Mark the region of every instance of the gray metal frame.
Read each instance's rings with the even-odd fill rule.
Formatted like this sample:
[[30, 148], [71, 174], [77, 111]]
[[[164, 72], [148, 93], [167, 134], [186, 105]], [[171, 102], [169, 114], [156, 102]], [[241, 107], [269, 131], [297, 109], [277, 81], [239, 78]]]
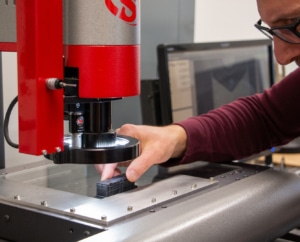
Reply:
[[[0, 1], [0, 42], [12, 42], [12, 43], [16, 41], [16, 25], [15, 0], [8, 0], [4, 1]], [[3, 103], [4, 99], [3, 92], [3, 69], [2, 64], [3, 62], [2, 57], [2, 53], [0, 50], [0, 101], [1, 99], [0, 106], [0, 169], [1, 169], [5, 168], [5, 143], [3, 127], [4, 113], [4, 108]]]
[[299, 177], [293, 176], [285, 172], [280, 172], [272, 170], [268, 170], [255, 175], [227, 185], [221, 188], [181, 201], [169, 205], [165, 208], [155, 210], [149, 215], [142, 216], [134, 220], [126, 220], [119, 223], [103, 232], [83, 240], [84, 242], [93, 241], [120, 241], [137, 242], [141, 241], [148, 242], [162, 242], [166, 241], [181, 242], [210, 241], [208, 242], [229, 241], [251, 242], [254, 241], [272, 241], [284, 235], [294, 228], [300, 225], [300, 210], [298, 205], [300, 191], [299, 188]]
[[0, 238], [16, 241], [20, 240], [33, 241], [77, 241], [81, 239], [88, 241], [200, 241], [271, 241], [287, 233], [300, 225], [300, 179], [297, 175], [282, 171], [276, 171], [271, 168], [240, 163], [225, 164], [197, 163], [160, 170], [158, 175], [156, 170], [144, 175], [137, 183], [138, 188], [126, 192], [102, 199], [95, 199], [96, 188], [95, 183], [100, 179], [93, 166], [63, 165], [55, 165], [37, 166], [30, 169], [15, 171], [7, 168], [0, 177], [0, 219]]
[[4, 101], [3, 94], [3, 82], [2, 63], [2, 53], [0, 50], [0, 101], [1, 99], [0, 106], [0, 169], [6, 168], [5, 167], [5, 150], [4, 141], [5, 143], [4, 136], [4, 130], [3, 132], [4, 127], [3, 123], [4, 117], [4, 112], [3, 99]]

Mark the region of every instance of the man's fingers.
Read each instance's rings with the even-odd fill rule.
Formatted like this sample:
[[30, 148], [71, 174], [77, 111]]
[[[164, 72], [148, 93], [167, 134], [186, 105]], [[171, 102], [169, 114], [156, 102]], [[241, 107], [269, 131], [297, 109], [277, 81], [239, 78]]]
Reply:
[[[113, 164], [108, 164], [102, 165], [101, 170], [101, 181], [111, 178], [114, 176], [121, 174], [120, 170], [118, 169], [117, 168], [117, 163], [111, 163]], [[97, 167], [96, 165], [96, 168], [98, 171]]]
[[126, 171], [126, 176], [129, 181], [134, 182], [139, 179], [141, 175], [145, 173], [154, 163], [150, 162], [150, 163], [146, 161], [152, 161], [153, 156], [152, 152], [147, 152], [149, 153], [144, 152], [143, 154], [131, 162]]
[[113, 177], [122, 174], [122, 171], [117, 167], [127, 167], [130, 163], [132, 161], [127, 161], [118, 163], [102, 164], [96, 164], [95, 167], [97, 171], [101, 176], [101, 181], [112, 178]]

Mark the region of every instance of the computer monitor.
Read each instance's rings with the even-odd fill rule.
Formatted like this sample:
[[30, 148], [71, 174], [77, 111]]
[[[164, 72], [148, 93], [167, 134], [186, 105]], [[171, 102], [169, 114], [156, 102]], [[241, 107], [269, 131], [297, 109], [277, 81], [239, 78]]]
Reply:
[[209, 43], [171, 44], [162, 44], [157, 47], [158, 67], [158, 71], [159, 79], [158, 84], [159, 102], [160, 110], [157, 111], [160, 113], [157, 125], [165, 125], [185, 119], [191, 116], [200, 115], [243, 96], [246, 96], [261, 92], [265, 89], [270, 87], [274, 82], [274, 66], [272, 44], [271, 40], [252, 40], [248, 41], [217, 42]]

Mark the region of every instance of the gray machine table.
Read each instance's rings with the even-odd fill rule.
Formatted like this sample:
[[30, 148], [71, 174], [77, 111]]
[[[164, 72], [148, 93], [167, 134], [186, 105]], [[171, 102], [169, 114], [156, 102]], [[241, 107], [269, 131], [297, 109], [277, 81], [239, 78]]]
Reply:
[[95, 198], [96, 192], [96, 182], [100, 180], [93, 166], [79, 165], [65, 165], [41, 164], [25, 169], [0, 171], [0, 218], [0, 239], [17, 241], [167, 241], [272, 241], [282, 236], [300, 225], [300, 178], [296, 175], [266, 167], [239, 163], [223, 164], [214, 164], [202, 162], [198, 162], [193, 164], [170, 168], [154, 167], [137, 182], [137, 188], [127, 192], [102, 199]]

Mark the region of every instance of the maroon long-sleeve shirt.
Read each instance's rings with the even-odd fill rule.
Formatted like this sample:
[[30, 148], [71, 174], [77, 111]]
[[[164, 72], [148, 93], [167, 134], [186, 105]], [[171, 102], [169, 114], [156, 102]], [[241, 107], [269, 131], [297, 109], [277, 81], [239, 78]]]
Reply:
[[178, 123], [187, 131], [187, 148], [184, 156], [179, 163], [189, 163], [197, 160], [217, 162], [239, 159], [255, 154], [275, 146], [285, 144], [296, 137], [300, 136], [300, 67], [281, 81], [262, 93], [247, 97], [241, 98], [227, 105], [225, 105], [206, 114], [190, 118]]

